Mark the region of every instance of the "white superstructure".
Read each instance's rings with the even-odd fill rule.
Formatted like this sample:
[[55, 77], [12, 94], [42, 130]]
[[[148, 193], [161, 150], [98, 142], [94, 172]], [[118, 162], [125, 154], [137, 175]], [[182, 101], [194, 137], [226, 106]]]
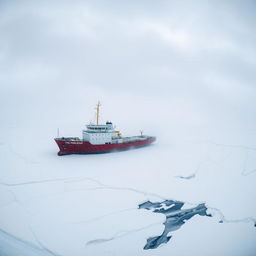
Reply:
[[123, 142], [122, 137], [121, 137], [119, 132], [114, 130], [113, 124], [110, 122], [105, 122], [107, 123], [103, 125], [95, 124], [90, 124], [86, 126], [88, 128], [85, 130], [83, 130], [83, 140], [86, 141], [90, 142], [90, 143], [95, 145], [104, 144], [121, 143]]

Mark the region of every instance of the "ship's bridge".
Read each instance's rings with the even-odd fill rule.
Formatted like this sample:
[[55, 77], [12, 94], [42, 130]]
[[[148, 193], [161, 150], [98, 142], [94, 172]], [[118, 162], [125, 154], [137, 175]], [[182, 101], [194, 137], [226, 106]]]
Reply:
[[113, 143], [113, 139], [115, 142], [119, 142], [118, 138], [119, 139], [121, 139], [121, 136], [115, 131], [112, 123], [110, 122], [106, 122], [106, 124], [92, 124], [86, 125], [87, 130], [83, 130], [83, 139], [84, 141], [88, 141], [92, 144], [106, 144]]
[[91, 124], [87, 125], [86, 124], [87, 129], [86, 132], [91, 133], [97, 133], [114, 132], [114, 128], [112, 123], [110, 122], [106, 122], [106, 124], [102, 125]]

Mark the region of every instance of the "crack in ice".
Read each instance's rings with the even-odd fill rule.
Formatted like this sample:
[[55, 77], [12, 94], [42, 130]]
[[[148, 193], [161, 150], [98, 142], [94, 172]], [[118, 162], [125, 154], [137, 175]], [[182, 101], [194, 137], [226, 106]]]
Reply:
[[4, 186], [13, 187], [18, 186], [31, 185], [45, 183], [60, 181], [63, 181], [70, 180], [70, 178], [59, 178], [57, 179], [53, 179], [37, 180], [24, 182], [16, 183], [10, 183], [0, 182], [0, 185]]
[[247, 164], [249, 156], [248, 150], [246, 150], [245, 155], [245, 157], [243, 163], [243, 169], [241, 173], [241, 175], [246, 176], [247, 176], [255, 172], [256, 172], [256, 169], [255, 169], [248, 171], [247, 168]]
[[143, 227], [137, 229], [127, 230], [123, 230], [119, 231], [112, 236], [108, 238], [102, 238], [91, 240], [86, 242], [86, 246], [91, 245], [99, 244], [111, 241], [122, 237], [127, 236], [133, 233], [142, 231], [143, 230], [147, 229], [160, 224], [160, 222], [156, 222]]
[[185, 179], [187, 180], [192, 179], [196, 177], [196, 173], [193, 173], [193, 174], [186, 176], [179, 176], [181, 175], [175, 176], [176, 178]]
[[38, 243], [43, 250], [47, 252], [51, 255], [56, 256], [60, 256], [60, 254], [58, 254], [55, 252], [54, 252], [48, 248], [40, 241], [32, 228], [30, 226], [30, 230], [37, 243]]
[[178, 175], [174, 177], [177, 178], [185, 180], [189, 180], [195, 178], [196, 176], [203, 164], [204, 163], [208, 161], [208, 156], [206, 159], [199, 162], [197, 166], [197, 167], [194, 172], [189, 175]]
[[27, 255], [42, 256], [62, 256], [50, 250], [44, 246], [41, 248], [34, 244], [34, 243], [27, 241], [9, 233], [2, 229], [0, 229], [1, 245], [1, 249], [2, 253], [7, 253], [4, 255], [9, 255], [9, 252], [14, 249], [16, 250], [17, 255], [24, 255], [29, 254]]
[[83, 178], [80, 180], [74, 181], [70, 181], [66, 183], [80, 182], [86, 180], [92, 181], [93, 182], [99, 185], [99, 187], [96, 187], [88, 189], [72, 189], [72, 191], [84, 191], [98, 190], [102, 189], [117, 190], [121, 190], [130, 191], [136, 193], [141, 194], [145, 196], [152, 196], [160, 199], [165, 200], [166, 198], [158, 194], [145, 191], [137, 189], [136, 189], [129, 187], [125, 187], [113, 186], [107, 185], [95, 179], [91, 178]]
[[219, 215], [220, 220], [219, 223], [252, 223], [256, 228], [256, 218], [250, 217], [248, 217], [240, 219], [235, 219], [231, 220], [227, 219], [220, 209], [212, 207], [208, 207], [210, 206], [206, 207], [210, 210], [217, 212]]
[[120, 210], [111, 212], [107, 214], [102, 215], [88, 220], [75, 222], [75, 224], [80, 224], [93, 223], [91, 222], [97, 221], [106, 217], [114, 215], [121, 213], [130, 211], [134, 211], [138, 209], [136, 208], [128, 208], [126, 209]]
[[237, 148], [245, 149], [250, 150], [251, 150], [255, 151], [256, 149], [255, 147], [245, 145], [235, 144], [226, 144], [218, 143], [210, 141], [205, 142], [216, 146], [226, 147]]
[[216, 146], [223, 147], [236, 148], [245, 150], [245, 157], [243, 163], [243, 169], [241, 173], [242, 176], [247, 176], [251, 174], [256, 172], [256, 168], [249, 171], [248, 171], [246, 167], [248, 159], [248, 152], [251, 151], [256, 151], [256, 148], [251, 146], [235, 144], [227, 144], [217, 143], [210, 141], [205, 142]]

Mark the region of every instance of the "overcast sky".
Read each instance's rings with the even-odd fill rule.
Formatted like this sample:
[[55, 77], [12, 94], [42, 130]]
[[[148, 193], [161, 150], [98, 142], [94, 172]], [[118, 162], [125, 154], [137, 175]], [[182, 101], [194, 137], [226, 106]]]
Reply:
[[193, 125], [205, 131], [217, 123], [222, 123], [226, 128], [237, 127], [245, 133], [249, 131], [256, 131], [255, 124], [256, 91], [255, 86], [256, 47], [255, 18], [256, 2], [252, 1], [111, 1], [0, 1], [0, 77], [1, 121], [6, 124], [18, 122], [21, 126], [29, 120], [40, 122], [59, 119], [52, 124], [55, 130], [57, 125], [66, 126], [62, 122], [68, 114], [68, 123], [79, 119], [85, 122], [93, 119], [93, 108], [98, 99], [103, 102], [105, 119], [115, 118], [114, 122], [127, 126], [128, 119], [134, 119], [133, 126], [141, 120], [149, 124], [149, 118], [154, 119], [154, 124], [168, 120], [170, 126], [175, 123], [179, 126]]

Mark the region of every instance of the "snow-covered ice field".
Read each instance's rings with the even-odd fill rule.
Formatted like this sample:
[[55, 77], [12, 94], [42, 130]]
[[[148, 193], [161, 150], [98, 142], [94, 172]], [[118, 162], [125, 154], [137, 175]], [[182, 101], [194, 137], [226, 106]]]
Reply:
[[[208, 1], [183, 2], [175, 1], [131, 1], [123, 2], [112, 1], [46, 1], [0, 2], [0, 242], [0, 256], [46, 256], [50, 255], [75, 256], [144, 256], [190, 255], [205, 256], [256, 256], [256, 133], [255, 110], [256, 104], [255, 71], [255, 5], [254, 1]], [[57, 156], [58, 148], [53, 140], [59, 127], [61, 136], [79, 136], [86, 123], [94, 120], [94, 107], [99, 99], [102, 103], [101, 121], [111, 120], [124, 135], [137, 135], [141, 129], [145, 134], [157, 136], [157, 141], [151, 146], [122, 152], [93, 155], [79, 155]], [[153, 249], [145, 247], [149, 238], [160, 236], [168, 224], [172, 225], [168, 234], [171, 238]], [[184, 202], [182, 209], [191, 209], [191, 217], [181, 223], [185, 211], [171, 211], [171, 215], [163, 214], [170, 207], [162, 202]], [[193, 211], [199, 204], [205, 204], [209, 216], [193, 215]]]

